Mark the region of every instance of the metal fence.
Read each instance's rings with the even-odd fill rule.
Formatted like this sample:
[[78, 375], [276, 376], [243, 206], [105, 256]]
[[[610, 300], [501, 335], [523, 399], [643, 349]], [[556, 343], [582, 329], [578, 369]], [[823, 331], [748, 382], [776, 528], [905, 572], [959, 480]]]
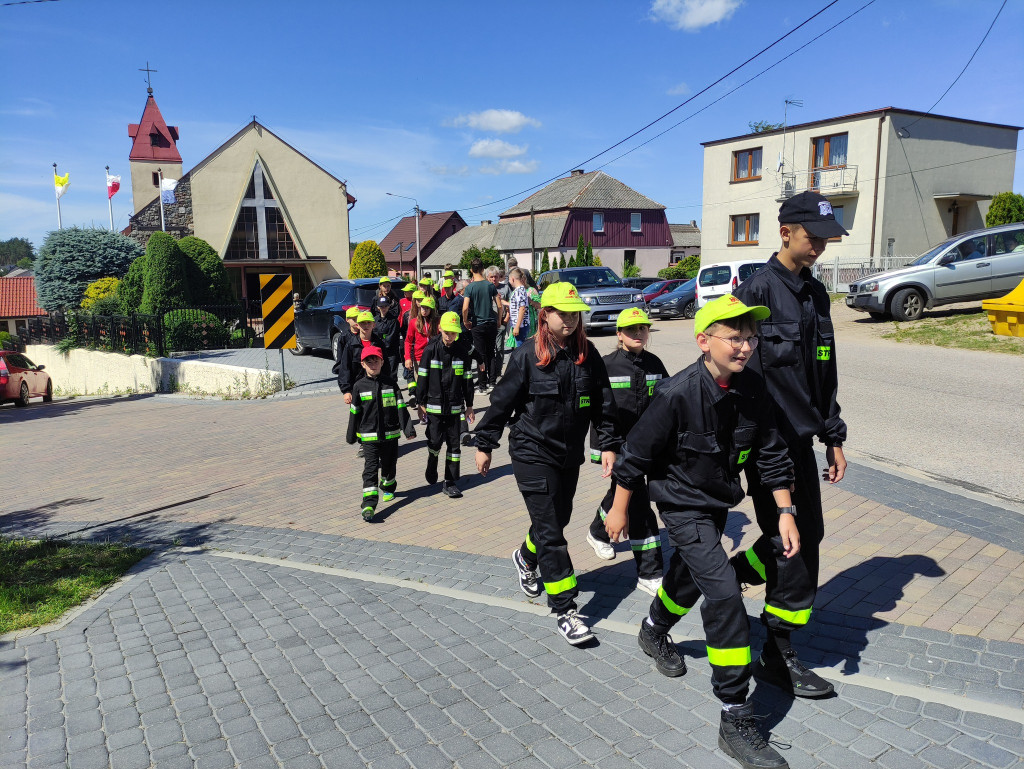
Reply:
[[244, 304], [179, 308], [152, 315], [100, 315], [72, 312], [28, 319], [25, 342], [55, 345], [70, 339], [73, 346], [128, 354], [159, 356], [172, 353], [258, 346], [262, 331], [262, 316], [259, 302]]
[[842, 257], [837, 255], [831, 259], [819, 260], [812, 269], [813, 276], [821, 281], [831, 293], [843, 293], [849, 291], [849, 285], [869, 275], [906, 266], [919, 255], [904, 255], [869, 258], [852, 256]]

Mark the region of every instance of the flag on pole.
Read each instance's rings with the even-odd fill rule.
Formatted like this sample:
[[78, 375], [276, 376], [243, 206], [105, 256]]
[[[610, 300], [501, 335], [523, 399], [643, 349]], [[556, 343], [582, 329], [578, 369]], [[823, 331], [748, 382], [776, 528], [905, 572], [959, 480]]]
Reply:
[[121, 177], [107, 174], [106, 179], [108, 194], [108, 200], [119, 191]]
[[178, 180], [163, 178], [161, 182], [161, 201], [165, 204], [172, 204], [176, 203], [176, 199], [174, 193]]
[[66, 173], [62, 176], [58, 176], [54, 171], [54, 180], [56, 195], [58, 201], [66, 191], [69, 184], [69, 173]]

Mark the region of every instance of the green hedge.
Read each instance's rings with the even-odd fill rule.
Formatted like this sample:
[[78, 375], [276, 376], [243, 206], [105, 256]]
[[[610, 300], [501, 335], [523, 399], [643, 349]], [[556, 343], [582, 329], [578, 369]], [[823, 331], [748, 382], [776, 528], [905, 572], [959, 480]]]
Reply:
[[164, 314], [165, 345], [169, 351], [185, 351], [215, 349], [222, 349], [228, 347], [231, 335], [226, 326], [213, 314], [195, 310], [175, 310]]

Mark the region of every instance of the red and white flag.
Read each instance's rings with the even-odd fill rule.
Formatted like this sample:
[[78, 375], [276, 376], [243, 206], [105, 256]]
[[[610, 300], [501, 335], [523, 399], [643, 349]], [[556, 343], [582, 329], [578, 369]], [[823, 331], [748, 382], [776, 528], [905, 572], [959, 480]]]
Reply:
[[106, 179], [108, 194], [108, 199], [112, 198], [120, 189], [120, 185], [121, 177], [107, 174]]

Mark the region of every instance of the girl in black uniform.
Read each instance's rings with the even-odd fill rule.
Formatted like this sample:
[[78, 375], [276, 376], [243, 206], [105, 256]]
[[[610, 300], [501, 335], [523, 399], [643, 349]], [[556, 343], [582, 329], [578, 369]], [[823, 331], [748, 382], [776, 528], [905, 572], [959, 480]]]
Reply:
[[[646, 313], [637, 307], [619, 313], [617, 324], [618, 348], [603, 359], [608, 372], [615, 409], [617, 453], [626, 436], [649, 405], [658, 381], [669, 376], [662, 361], [645, 349], [649, 338], [651, 322]], [[628, 512], [628, 536], [638, 572], [638, 587], [654, 597], [662, 583], [663, 565], [659, 526], [651, 506], [647, 487], [645, 482], [634, 490]], [[596, 513], [586, 539], [600, 559], [609, 560], [615, 559], [615, 551], [605, 528], [605, 518], [612, 505], [616, 486], [613, 480]], [[599, 453], [592, 448], [591, 459], [599, 462]], [[594, 431], [591, 442], [594, 446]]]
[[556, 614], [558, 631], [574, 646], [594, 638], [591, 630], [578, 614], [575, 600], [579, 590], [563, 532], [570, 519], [580, 466], [584, 461], [584, 441], [590, 426], [596, 426], [605, 477], [609, 477], [614, 458], [613, 405], [606, 367], [593, 345], [586, 338], [579, 313], [589, 308], [579, 297], [572, 283], [558, 282], [544, 290], [538, 331], [532, 341], [513, 351], [508, 369], [493, 391], [486, 415], [476, 430], [476, 466], [483, 476], [490, 467], [492, 450], [498, 446], [501, 433], [514, 412], [519, 415], [509, 432], [509, 448], [516, 481], [530, 514], [531, 526], [523, 545], [512, 553], [522, 591], [532, 599], [546, 591], [548, 604]]

